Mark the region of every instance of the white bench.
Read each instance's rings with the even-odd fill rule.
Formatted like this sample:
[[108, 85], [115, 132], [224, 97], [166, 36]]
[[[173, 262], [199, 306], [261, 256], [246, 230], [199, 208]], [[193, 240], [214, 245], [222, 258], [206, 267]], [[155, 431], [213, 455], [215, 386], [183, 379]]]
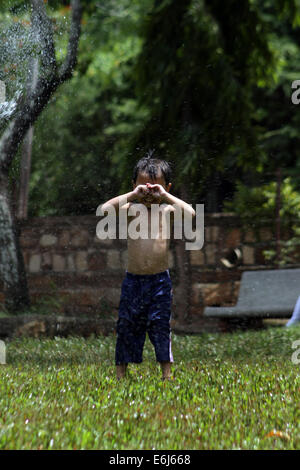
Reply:
[[297, 300], [300, 295], [300, 269], [278, 269], [274, 270], [246, 271], [242, 274], [238, 300], [236, 305], [231, 307], [206, 307], [204, 310], [204, 317], [227, 318], [290, 318]]

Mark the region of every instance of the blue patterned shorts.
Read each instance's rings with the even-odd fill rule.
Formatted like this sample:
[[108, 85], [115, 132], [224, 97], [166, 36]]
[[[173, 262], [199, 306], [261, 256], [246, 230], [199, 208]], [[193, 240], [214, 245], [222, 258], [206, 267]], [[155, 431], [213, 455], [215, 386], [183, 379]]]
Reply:
[[115, 359], [116, 365], [133, 362], [134, 363], [141, 363], [144, 344], [146, 337], [146, 332], [148, 332], [149, 338], [155, 349], [156, 358], [158, 362], [173, 362], [173, 358], [171, 348], [171, 330], [170, 326], [172, 298], [173, 298], [172, 282], [168, 270], [159, 273], [142, 275], [127, 272], [122, 284], [117, 327], [117, 337]]

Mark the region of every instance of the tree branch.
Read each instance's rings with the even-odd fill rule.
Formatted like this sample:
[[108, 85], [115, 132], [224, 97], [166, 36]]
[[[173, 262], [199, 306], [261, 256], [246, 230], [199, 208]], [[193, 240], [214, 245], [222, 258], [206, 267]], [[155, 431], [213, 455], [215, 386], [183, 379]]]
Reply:
[[51, 22], [47, 16], [43, 0], [31, 0], [33, 9], [32, 18], [33, 23], [32, 27], [38, 29], [42, 44], [41, 64], [43, 72], [39, 74], [39, 78], [35, 87], [19, 105], [15, 116], [3, 133], [0, 140], [0, 171], [7, 173], [18, 148], [30, 126], [35, 122], [42, 111], [59, 85], [71, 77], [77, 60], [77, 53], [79, 40], [81, 29], [81, 22], [82, 10], [80, 0], [71, 0], [72, 14], [71, 28], [69, 36], [68, 51], [65, 61], [58, 73], [56, 63], [52, 29]]
[[80, 0], [71, 0], [72, 17], [71, 21], [71, 25], [69, 38], [67, 55], [65, 60], [59, 71], [59, 80], [62, 82], [70, 78], [71, 78], [73, 70], [75, 67], [77, 59], [77, 53], [79, 40], [81, 29], [81, 25], [82, 9], [81, 5]]
[[55, 51], [55, 47], [53, 37], [52, 21], [48, 17], [46, 12], [45, 3], [43, 0], [31, 0], [32, 8], [32, 26], [35, 36], [35, 37], [39, 38], [42, 45], [41, 58], [41, 73], [48, 77], [56, 74], [57, 69]]
[[34, 92], [28, 96], [26, 100], [17, 112], [15, 118], [13, 119], [5, 130], [0, 141], [0, 168], [3, 172], [7, 172], [11, 164], [13, 158], [18, 149], [18, 148], [30, 126], [35, 122], [42, 111], [59, 85], [59, 81], [57, 79], [47, 80], [39, 77], [38, 83]]

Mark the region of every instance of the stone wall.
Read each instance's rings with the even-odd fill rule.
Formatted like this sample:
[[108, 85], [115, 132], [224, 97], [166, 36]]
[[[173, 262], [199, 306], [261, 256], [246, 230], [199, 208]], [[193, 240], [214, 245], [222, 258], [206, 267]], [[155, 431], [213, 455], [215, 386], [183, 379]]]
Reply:
[[[78, 216], [74, 217], [56, 217], [34, 218], [23, 223], [21, 229], [21, 240], [32, 303], [42, 303], [48, 309], [70, 316], [80, 314], [116, 316], [120, 297], [121, 284], [127, 265], [127, 257], [126, 240], [99, 240], [96, 235], [96, 226], [99, 219], [95, 216]], [[204, 305], [235, 305], [238, 296], [241, 273], [245, 270], [270, 268], [263, 257], [263, 250], [270, 246], [270, 242], [274, 242], [274, 236], [268, 226], [252, 229], [243, 229], [237, 217], [227, 214], [205, 214], [205, 242], [201, 251], [189, 251], [182, 249], [184, 241], [180, 240], [171, 240], [169, 258], [170, 273], [174, 289], [173, 318], [182, 321], [198, 321], [205, 327], [210, 323], [202, 318]], [[239, 247], [243, 256], [242, 263], [237, 268], [227, 269], [220, 261], [230, 249]]]

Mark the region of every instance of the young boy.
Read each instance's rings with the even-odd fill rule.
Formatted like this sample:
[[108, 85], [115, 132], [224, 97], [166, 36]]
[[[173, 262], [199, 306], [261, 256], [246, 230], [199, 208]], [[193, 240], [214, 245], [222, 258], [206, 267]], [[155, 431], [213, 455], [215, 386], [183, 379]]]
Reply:
[[[150, 153], [136, 164], [133, 174], [133, 190], [127, 193], [114, 198], [102, 205], [102, 211], [112, 204], [118, 214], [118, 209], [126, 211], [128, 224], [136, 217], [128, 214], [129, 208], [137, 203], [146, 205], [148, 217], [148, 239], [135, 239], [128, 237], [128, 268], [122, 284], [117, 327], [117, 336], [115, 360], [117, 379], [124, 378], [128, 363], [141, 363], [144, 344], [147, 332], [154, 347], [157, 361], [161, 364], [163, 379], [170, 379], [171, 367], [173, 360], [171, 348], [171, 332], [170, 325], [172, 296], [173, 298], [172, 284], [169, 273], [168, 262], [169, 239], [162, 237], [162, 224], [160, 219], [156, 233], [151, 233], [151, 204], [163, 204], [162, 216], [174, 222], [174, 210], [186, 211], [195, 216], [195, 210], [187, 203], [169, 193], [171, 186], [171, 169], [168, 162], [152, 157]], [[176, 208], [172, 206], [176, 203]]]

